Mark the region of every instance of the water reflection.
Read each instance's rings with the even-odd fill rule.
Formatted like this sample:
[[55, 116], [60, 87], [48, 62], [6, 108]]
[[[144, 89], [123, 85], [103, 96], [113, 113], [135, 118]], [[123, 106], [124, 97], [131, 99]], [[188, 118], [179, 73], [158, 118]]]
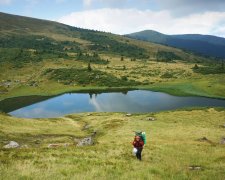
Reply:
[[65, 94], [40, 102], [18, 109], [14, 111], [10, 112], [11, 115], [19, 117], [35, 118], [50, 117], [58, 117], [67, 114], [77, 113], [82, 112], [91, 112], [95, 111], [100, 112], [128, 112], [132, 113], [139, 112], [152, 112], [166, 110], [170, 110], [184, 107], [197, 106], [220, 106], [225, 107], [225, 100], [213, 99], [209, 98], [197, 97], [178, 97], [169, 95], [164, 93], [154, 92], [148, 91], [139, 90], [135, 91], [131, 91], [123, 93], [103, 93], [99, 94], [89, 93], [75, 93]]

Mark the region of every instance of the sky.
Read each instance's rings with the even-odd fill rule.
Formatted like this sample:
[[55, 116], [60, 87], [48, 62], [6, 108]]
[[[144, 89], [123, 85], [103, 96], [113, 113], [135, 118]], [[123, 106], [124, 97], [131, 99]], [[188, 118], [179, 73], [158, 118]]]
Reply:
[[155, 30], [165, 34], [207, 34], [225, 37], [225, 0], [0, 0], [0, 12], [26, 16], [55, 21], [77, 27], [97, 30], [119, 34], [126, 34], [146, 30]]

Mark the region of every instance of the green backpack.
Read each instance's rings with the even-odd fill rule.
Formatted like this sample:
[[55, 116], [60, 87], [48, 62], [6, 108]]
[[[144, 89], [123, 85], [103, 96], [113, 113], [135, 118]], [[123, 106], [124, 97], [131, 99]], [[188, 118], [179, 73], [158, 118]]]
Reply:
[[145, 145], [146, 143], [146, 133], [141, 131], [135, 131], [135, 135], [138, 136], [140, 136], [144, 143]]

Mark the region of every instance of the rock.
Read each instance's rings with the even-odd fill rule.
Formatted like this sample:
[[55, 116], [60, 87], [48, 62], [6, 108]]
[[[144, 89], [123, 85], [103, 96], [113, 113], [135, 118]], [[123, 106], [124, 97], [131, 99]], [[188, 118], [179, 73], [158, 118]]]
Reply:
[[130, 116], [133, 115], [129, 113], [127, 114], [126, 115], [126, 116]]
[[225, 144], [225, 138], [224, 136], [221, 140], [220, 144]]
[[151, 121], [155, 121], [157, 119], [153, 117], [148, 117], [147, 120]]
[[203, 169], [199, 166], [189, 166], [189, 169], [192, 170], [200, 170]]
[[19, 146], [19, 144], [18, 143], [14, 141], [10, 141], [9, 144], [5, 145], [3, 148], [9, 149], [10, 148], [18, 148]]
[[85, 137], [87, 138], [82, 139], [78, 142], [77, 146], [84, 146], [93, 145], [93, 139], [90, 135], [90, 137]]

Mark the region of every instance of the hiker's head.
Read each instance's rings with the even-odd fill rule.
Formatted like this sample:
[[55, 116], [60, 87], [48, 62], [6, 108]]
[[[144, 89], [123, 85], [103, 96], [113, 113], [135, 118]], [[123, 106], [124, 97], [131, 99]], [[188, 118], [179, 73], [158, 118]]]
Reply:
[[135, 136], [135, 140], [138, 141], [140, 141], [140, 136]]

